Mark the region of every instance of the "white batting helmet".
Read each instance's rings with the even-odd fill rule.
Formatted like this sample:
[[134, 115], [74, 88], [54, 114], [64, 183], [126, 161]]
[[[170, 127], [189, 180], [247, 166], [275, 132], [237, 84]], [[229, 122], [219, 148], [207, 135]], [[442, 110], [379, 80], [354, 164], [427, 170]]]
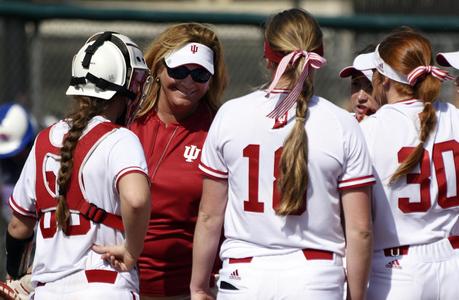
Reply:
[[25, 149], [27, 145], [33, 142], [36, 133], [36, 129], [30, 116], [23, 107], [18, 104], [10, 103], [7, 103], [0, 105], [0, 159], [3, 159], [15, 156]]
[[72, 79], [66, 93], [68, 95], [77, 95], [95, 97], [108, 100], [112, 98], [115, 94], [120, 94], [135, 99], [142, 90], [142, 86], [138, 86], [140, 77], [140, 85], [144, 83], [149, 74], [149, 69], [145, 62], [143, 54], [137, 45], [129, 38], [121, 34], [113, 32], [102, 32], [95, 34], [88, 39], [84, 45], [73, 58], [72, 67]]

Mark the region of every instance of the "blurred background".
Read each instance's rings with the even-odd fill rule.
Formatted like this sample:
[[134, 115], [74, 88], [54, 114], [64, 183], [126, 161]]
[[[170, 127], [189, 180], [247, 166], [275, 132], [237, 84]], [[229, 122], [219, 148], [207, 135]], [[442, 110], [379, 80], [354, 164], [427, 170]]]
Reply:
[[[10, 1], [0, 0], [0, 96], [0, 104], [13, 101], [21, 104], [33, 114], [38, 129], [48, 125], [61, 118], [71, 102], [65, 95], [70, 78], [72, 57], [90, 35], [95, 32], [109, 30], [126, 34], [139, 44], [141, 48], [146, 49], [155, 36], [170, 24], [191, 21], [213, 24], [224, 45], [225, 57], [231, 81], [223, 99], [227, 100], [247, 93], [267, 81], [262, 51], [263, 39], [262, 25], [268, 16], [290, 7], [302, 7], [316, 16], [324, 32], [324, 48], [328, 65], [316, 74], [316, 93], [346, 108], [350, 91], [350, 79], [342, 79], [337, 75], [341, 69], [351, 63], [357, 51], [370, 44], [376, 45], [386, 33], [403, 26], [410, 26], [425, 33], [433, 45], [434, 52], [459, 51], [459, 1], [455, 0], [216, 0], [84, 1], [44, 1], [22, 0]], [[448, 102], [456, 101], [456, 88], [451, 81], [443, 85], [441, 97]], [[0, 218], [0, 247], [2, 248], [5, 225], [5, 218]], [[0, 280], [4, 275], [4, 254], [0, 253]], [[458, 75], [458, 71], [450, 70], [453, 75]], [[7, 206], [6, 197], [1, 201]]]
[[[146, 48], [155, 36], [171, 23], [194, 21], [213, 24], [223, 43], [231, 81], [225, 95], [225, 100], [245, 94], [267, 80], [263, 64], [262, 49], [263, 36], [261, 25], [268, 15], [293, 7], [302, 7], [317, 16], [325, 35], [325, 55], [329, 64], [318, 72], [316, 93], [344, 107], [349, 93], [349, 79], [340, 79], [338, 75], [340, 69], [352, 63], [355, 52], [370, 43], [376, 44], [388, 32], [400, 26], [411, 26], [425, 33], [432, 40], [434, 52], [459, 50], [459, 1], [455, 0], [256, 0], [177, 0], [161, 1], [157, 0], [143, 1], [40, 1], [0, 1], [0, 60], [0, 101], [17, 101], [30, 109], [37, 119], [39, 125], [43, 126], [62, 116], [69, 103], [65, 93], [69, 81], [72, 57], [90, 34], [98, 31], [111, 30], [128, 35], [142, 47]], [[452, 83], [445, 83], [442, 95], [445, 100], [453, 101], [455, 90]]]

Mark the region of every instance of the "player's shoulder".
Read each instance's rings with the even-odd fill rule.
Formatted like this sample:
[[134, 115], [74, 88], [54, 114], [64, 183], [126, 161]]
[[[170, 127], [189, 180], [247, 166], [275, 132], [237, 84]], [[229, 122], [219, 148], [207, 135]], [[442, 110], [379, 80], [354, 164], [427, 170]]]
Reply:
[[223, 118], [226, 119], [233, 119], [236, 117], [240, 117], [244, 115], [248, 115], [258, 107], [262, 101], [266, 101], [267, 100], [265, 92], [258, 90], [245, 95], [240, 97], [230, 99], [225, 102], [218, 110], [215, 119], [220, 120]]
[[310, 105], [309, 106], [312, 111], [317, 110], [322, 118], [329, 120], [334, 120], [342, 126], [349, 126], [354, 127], [358, 125], [358, 123], [354, 115], [350, 113], [346, 110], [340, 107], [329, 100], [324, 98], [320, 96], [313, 96], [310, 101]]
[[227, 100], [221, 107], [219, 110], [225, 110], [229, 111], [234, 110], [239, 110], [244, 108], [245, 107], [256, 105], [257, 102], [262, 101], [267, 98], [266, 97], [266, 92], [265, 92], [261, 90], [257, 90], [248, 94], [238, 97]]

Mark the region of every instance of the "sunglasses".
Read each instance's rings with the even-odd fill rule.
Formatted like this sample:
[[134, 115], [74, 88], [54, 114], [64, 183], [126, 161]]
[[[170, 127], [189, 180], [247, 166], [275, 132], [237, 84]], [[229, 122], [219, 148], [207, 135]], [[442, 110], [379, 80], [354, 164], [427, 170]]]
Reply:
[[212, 75], [208, 70], [202, 67], [191, 70], [184, 66], [174, 67], [176, 68], [170, 68], [166, 65], [167, 72], [170, 77], [179, 80], [185, 79], [190, 74], [193, 80], [194, 81], [198, 83], [204, 83], [208, 82]]

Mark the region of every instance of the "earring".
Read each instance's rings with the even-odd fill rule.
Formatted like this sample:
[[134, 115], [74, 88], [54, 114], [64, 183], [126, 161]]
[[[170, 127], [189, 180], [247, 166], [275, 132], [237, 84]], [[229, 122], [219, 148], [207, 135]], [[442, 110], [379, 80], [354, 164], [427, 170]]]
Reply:
[[160, 81], [159, 77], [156, 77], [155, 80], [158, 84]]

